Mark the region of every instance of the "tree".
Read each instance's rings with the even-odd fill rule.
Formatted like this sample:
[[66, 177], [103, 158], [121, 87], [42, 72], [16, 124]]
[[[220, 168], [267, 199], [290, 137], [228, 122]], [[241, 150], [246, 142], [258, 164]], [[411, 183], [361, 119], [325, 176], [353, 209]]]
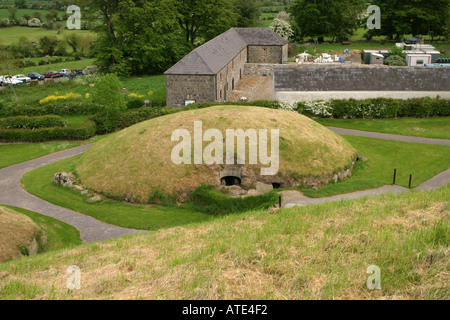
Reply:
[[341, 38], [350, 36], [356, 30], [360, 24], [360, 17], [364, 7], [364, 0], [343, 0], [339, 1], [329, 0], [295, 0], [291, 6], [289, 11], [300, 31], [302, 36], [316, 38], [328, 36], [335, 38]]
[[431, 1], [427, 0], [392, 1], [388, 0], [372, 0], [373, 4], [379, 6], [381, 10], [381, 29], [377, 30], [372, 30], [374, 35], [382, 35], [386, 36], [390, 39], [399, 38], [406, 34], [421, 35], [427, 35], [431, 32], [431, 36], [448, 36], [450, 19], [449, 18], [450, 0], [435, 0]]
[[27, 7], [26, 0], [15, 0], [14, 2], [14, 6], [19, 9], [26, 9]]
[[94, 49], [98, 66], [102, 72], [112, 72], [121, 75], [158, 73], [170, 67], [183, 53], [183, 47], [179, 44], [184, 42], [179, 40], [180, 35], [177, 19], [177, 13], [174, 6], [174, 0], [125, 0], [118, 3], [116, 8], [112, 3], [107, 4], [103, 3], [104, 24], [95, 29], [98, 36]]
[[95, 90], [92, 96], [93, 102], [98, 104], [104, 107], [106, 111], [112, 112], [116, 112], [121, 110], [125, 108], [126, 104], [123, 96], [121, 93], [122, 85], [119, 79], [116, 74], [106, 74], [99, 77], [97, 81], [95, 81]]
[[260, 3], [258, 0], [234, 0], [234, 7], [235, 11], [238, 15], [237, 22], [237, 27], [256, 27], [259, 22], [261, 14]]
[[45, 36], [41, 38], [40, 37], [39, 44], [40, 48], [44, 56], [45, 55], [53, 56], [54, 53], [56, 49], [56, 47], [58, 43], [58, 39], [54, 36]]
[[9, 18], [10, 20], [15, 22], [17, 20], [16, 16], [17, 14], [17, 10], [18, 12], [17, 8], [13, 7], [12, 7], [8, 8], [8, 10], [10, 15]]
[[179, 24], [185, 35], [185, 38], [188, 43], [195, 44], [198, 39], [204, 42], [208, 41], [232, 27], [237, 25], [238, 16], [233, 7], [233, 2], [230, 0], [174, 0], [175, 6], [177, 10]]
[[289, 22], [276, 18], [272, 24], [270, 25], [270, 29], [272, 30], [287, 40], [292, 37], [294, 33], [292, 28]]
[[72, 48], [73, 52], [73, 53], [77, 53], [78, 48], [81, 40], [79, 36], [75, 33], [71, 33], [70, 36], [66, 36], [65, 39], [65, 40], [70, 47]]

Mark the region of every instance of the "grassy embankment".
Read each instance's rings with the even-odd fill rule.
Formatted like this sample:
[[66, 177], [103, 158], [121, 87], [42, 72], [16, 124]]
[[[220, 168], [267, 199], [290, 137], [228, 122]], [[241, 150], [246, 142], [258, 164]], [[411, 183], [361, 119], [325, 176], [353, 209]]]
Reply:
[[[450, 299], [448, 266], [450, 237], [449, 205], [450, 187], [437, 191], [392, 195], [282, 210], [273, 215], [262, 211], [224, 217], [214, 221], [142, 235], [121, 238], [104, 242], [80, 246], [69, 251], [53, 252], [0, 264], [0, 299], [282, 299]], [[81, 290], [67, 290], [67, 267], [75, 264], [81, 268]], [[381, 269], [381, 290], [367, 290], [366, 283], [369, 275], [365, 272], [373, 264]]]

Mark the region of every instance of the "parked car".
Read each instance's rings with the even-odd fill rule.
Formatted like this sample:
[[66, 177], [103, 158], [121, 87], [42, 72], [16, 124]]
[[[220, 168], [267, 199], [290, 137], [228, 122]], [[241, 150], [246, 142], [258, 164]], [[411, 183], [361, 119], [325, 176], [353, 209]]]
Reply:
[[49, 71], [45, 73], [42, 75], [46, 78], [56, 78], [64, 76], [60, 73], [56, 71]]
[[84, 75], [85, 74], [81, 71], [83, 70], [71, 70], [73, 71], [69, 74], [64, 75], [64, 77], [69, 78], [73, 78], [75, 77]]
[[23, 83], [27, 83], [31, 82], [31, 78], [21, 74], [19, 75], [17, 75], [13, 76], [13, 79], [20, 81]]
[[33, 80], [44, 80], [45, 78], [44, 76], [38, 73], [32, 73], [28, 74], [28, 77]]
[[71, 70], [67, 69], [62, 69], [58, 71], [58, 72], [64, 76], [65, 75], [67, 75], [71, 74]]
[[2, 86], [10, 86], [10, 85], [14, 86], [22, 84], [22, 81], [17, 80], [13, 78], [13, 77], [9, 75], [5, 75], [5, 76], [0, 77], [0, 82]]

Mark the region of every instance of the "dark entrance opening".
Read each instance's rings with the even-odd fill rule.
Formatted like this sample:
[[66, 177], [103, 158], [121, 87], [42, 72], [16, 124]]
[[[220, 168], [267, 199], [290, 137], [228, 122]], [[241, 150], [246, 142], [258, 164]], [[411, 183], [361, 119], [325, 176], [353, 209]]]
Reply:
[[221, 178], [221, 184], [224, 185], [229, 186], [233, 186], [235, 185], [240, 186], [241, 184], [241, 179], [237, 177], [231, 176], [228, 176]]
[[232, 90], [236, 89], [235, 88], [235, 81], [236, 80], [232, 79]]
[[276, 189], [280, 189], [281, 188], [281, 184], [279, 183], [272, 183], [273, 188]]

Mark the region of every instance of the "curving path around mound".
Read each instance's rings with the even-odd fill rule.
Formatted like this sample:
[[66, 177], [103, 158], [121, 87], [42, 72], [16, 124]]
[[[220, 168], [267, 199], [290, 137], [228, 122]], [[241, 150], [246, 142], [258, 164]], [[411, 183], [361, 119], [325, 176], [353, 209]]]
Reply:
[[58, 206], [52, 204], [26, 192], [21, 185], [21, 180], [24, 174], [34, 169], [84, 153], [90, 148], [92, 144], [56, 152], [30, 161], [11, 166], [6, 168], [0, 169], [0, 204], [8, 205], [23, 208], [29, 210], [57, 219], [75, 227], [80, 231], [80, 236], [84, 243], [106, 240], [125, 235], [146, 232], [144, 231], [123, 228], [107, 224], [99, 221], [89, 216]]
[[[8, 205], [27, 209], [57, 219], [75, 227], [80, 231], [81, 240], [86, 243], [111, 239], [120, 236], [148, 232], [146, 231], [123, 228], [101, 222], [89, 216], [58, 206], [54, 205], [26, 192], [21, 185], [21, 180], [24, 174], [37, 168], [81, 154], [87, 151], [93, 144], [89, 144], [61, 151], [32, 160], [5, 168], [0, 169], [0, 204]], [[346, 199], [353, 199], [370, 196], [374, 196], [386, 193], [394, 193], [409, 192], [409, 189], [398, 186], [386, 186], [376, 189], [366, 190], [324, 198], [309, 198], [297, 191], [283, 191], [283, 202], [282, 206], [288, 208], [296, 206], [315, 204]], [[450, 140], [413, 137], [378, 133], [336, 128], [328, 128], [339, 134], [418, 143], [437, 144], [450, 146]], [[450, 168], [418, 186], [416, 190], [432, 190], [445, 186], [450, 183]]]
[[[289, 208], [297, 206], [311, 205], [343, 200], [355, 199], [370, 196], [374, 196], [389, 193], [396, 193], [409, 192], [410, 189], [395, 185], [387, 185], [380, 188], [360, 191], [328, 197], [320, 198], [309, 198], [305, 196], [300, 192], [293, 190], [285, 191], [281, 192], [283, 197], [282, 207]], [[344, 135], [364, 137], [405, 142], [430, 144], [450, 146], [450, 140], [444, 139], [437, 139], [417, 137], [380, 133], [357, 130], [332, 127], [326, 127], [330, 130], [338, 134]], [[450, 184], [450, 169], [449, 169], [428, 180], [416, 187], [415, 190], [432, 190], [440, 188]]]

